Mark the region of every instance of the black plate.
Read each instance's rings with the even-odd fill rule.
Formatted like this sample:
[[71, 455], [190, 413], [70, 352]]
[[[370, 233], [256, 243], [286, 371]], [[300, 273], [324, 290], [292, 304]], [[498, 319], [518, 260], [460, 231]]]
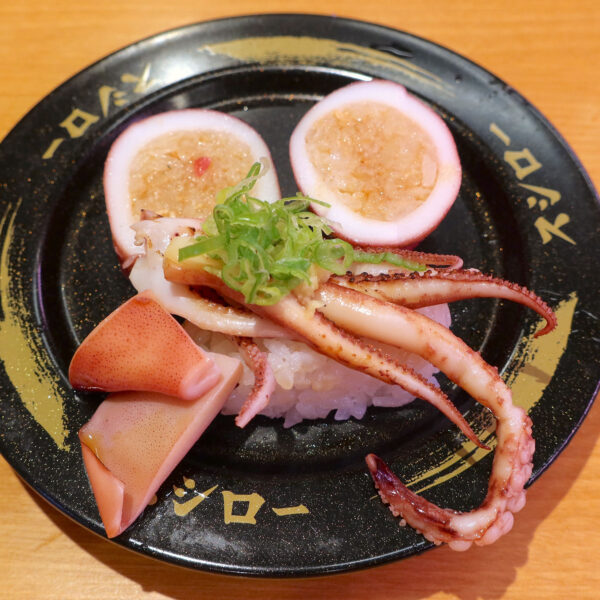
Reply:
[[[7, 460], [28, 483], [63, 512], [98, 534], [103, 532], [81, 459], [76, 433], [98, 405], [99, 397], [74, 394], [66, 382], [66, 370], [75, 348], [94, 325], [133, 293], [113, 254], [104, 206], [101, 177], [107, 149], [120, 131], [138, 117], [188, 106], [216, 108], [237, 115], [258, 129], [271, 148], [285, 193], [296, 193], [286, 152], [289, 135], [303, 113], [321, 96], [348, 82], [376, 77], [398, 81], [435, 108], [448, 123], [457, 141], [465, 172], [460, 197], [441, 227], [422, 246], [426, 250], [462, 255], [466, 264], [533, 288], [557, 310], [560, 326], [551, 335], [533, 341], [536, 316], [520, 307], [490, 300], [455, 304], [453, 329], [501, 371], [513, 388], [516, 403], [526, 407], [533, 418], [537, 446], [533, 478], [538, 477], [564, 447], [589, 409], [596, 387], [599, 363], [597, 282], [599, 213], [596, 194], [579, 162], [551, 125], [520, 95], [492, 75], [448, 50], [401, 32], [350, 20], [311, 16], [271, 15], [236, 18], [194, 25], [139, 42], [104, 59], [74, 77], [38, 104], [2, 142], [0, 159], [1, 219], [0, 423], [0, 447]], [[284, 429], [281, 422], [259, 418], [243, 431], [236, 428], [231, 417], [219, 417], [159, 491], [157, 500], [116, 542], [143, 553], [189, 567], [228, 573], [270, 576], [323, 574], [377, 564], [423, 551], [431, 545], [409, 528], [402, 528], [377, 498], [363, 460], [370, 450], [383, 456], [403, 479], [437, 503], [463, 510], [476, 506], [484, 497], [492, 455], [473, 448], [429, 406], [417, 401], [402, 409], [370, 409], [362, 421], [336, 422], [331, 419]], [[264, 498], [254, 523], [226, 522], [225, 491]], [[491, 417], [446, 381], [442, 384], [483, 438], [490, 439]], [[308, 513], [278, 515], [273, 509], [306, 506]], [[175, 515], [175, 504], [192, 500], [191, 509], [185, 517]], [[231, 512], [243, 521], [247, 504], [235, 501]], [[203, 503], [193, 503], [199, 492], [218, 486]]]

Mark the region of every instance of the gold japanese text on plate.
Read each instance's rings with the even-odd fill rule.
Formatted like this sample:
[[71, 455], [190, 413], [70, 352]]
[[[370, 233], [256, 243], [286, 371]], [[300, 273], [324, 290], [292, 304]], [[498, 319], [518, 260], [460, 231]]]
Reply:
[[34, 325], [32, 315], [28, 313], [24, 289], [18, 278], [13, 276], [14, 271], [19, 268], [19, 264], [11, 263], [9, 255], [12, 246], [19, 243], [14, 234], [14, 220], [21, 201], [14, 205], [9, 205], [0, 221], [0, 232], [5, 232], [0, 257], [0, 302], [2, 313], [0, 324], [0, 357], [7, 375], [27, 410], [61, 450], [69, 450], [67, 442], [68, 431], [65, 424], [64, 402], [59, 381], [44, 349], [40, 334]]
[[[240, 524], [255, 525], [260, 522], [256, 517], [267, 501], [263, 496], [256, 492], [249, 494], [240, 494], [230, 490], [221, 490], [221, 499], [223, 506], [223, 520], [225, 524]], [[218, 488], [219, 484], [212, 486], [201, 493], [196, 490], [196, 483], [193, 479], [183, 476], [184, 487], [173, 486], [173, 492], [177, 499], [172, 498], [173, 512], [177, 517], [186, 517], [208, 498]], [[310, 514], [309, 510], [303, 503], [292, 506], [270, 506], [273, 513], [278, 517], [286, 517]], [[239, 504], [246, 510], [242, 515], [237, 508]], [[151, 504], [157, 503], [155, 498]], [[258, 518], [262, 519], [263, 515]]]

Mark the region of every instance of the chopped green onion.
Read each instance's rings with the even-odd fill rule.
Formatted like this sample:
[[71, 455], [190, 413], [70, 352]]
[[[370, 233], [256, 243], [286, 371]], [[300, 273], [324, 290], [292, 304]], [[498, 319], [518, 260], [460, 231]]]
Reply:
[[193, 243], [180, 249], [178, 258], [180, 262], [206, 253], [215, 263], [204, 267], [206, 271], [220, 277], [227, 286], [243, 295], [247, 303], [261, 305], [273, 305], [302, 283], [311, 284], [315, 265], [338, 275], [344, 274], [354, 262], [378, 263], [385, 262], [415, 270], [423, 270], [423, 266], [405, 260], [391, 252], [373, 253], [355, 250], [347, 241], [328, 237], [333, 231], [324, 220], [309, 210], [312, 201], [328, 207], [326, 203], [300, 195], [268, 203], [249, 195], [260, 175], [261, 163], [254, 163], [244, 180], [235, 186], [220, 191], [217, 195], [217, 203], [212, 214], [203, 224], [203, 235], [196, 238]]
[[367, 252], [360, 250], [354, 250], [354, 262], [372, 264], [379, 264], [383, 262], [415, 271], [425, 271], [428, 269], [425, 265], [408, 260], [393, 252], [389, 251], [378, 253]]
[[180, 249], [178, 259], [180, 261], [216, 250], [222, 248], [224, 243], [222, 236], [218, 236], [212, 237], [197, 237], [198, 242], [192, 245], [186, 246]]

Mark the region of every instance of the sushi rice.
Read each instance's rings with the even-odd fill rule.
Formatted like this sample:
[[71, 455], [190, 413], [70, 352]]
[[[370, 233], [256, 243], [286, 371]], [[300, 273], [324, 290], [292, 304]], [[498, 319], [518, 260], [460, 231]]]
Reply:
[[[333, 410], [335, 420], [361, 419], [369, 406], [394, 407], [405, 405], [415, 398], [397, 385], [384, 383], [366, 374], [356, 371], [320, 354], [301, 342], [278, 338], [257, 340], [258, 346], [267, 353], [277, 384], [268, 406], [260, 414], [273, 418], [284, 418], [284, 427], [290, 427], [306, 419], [325, 418]], [[187, 322], [185, 328], [194, 340], [206, 350], [240, 358], [237, 346], [229, 337], [221, 334], [202, 330]], [[402, 364], [410, 367], [434, 385], [438, 385], [434, 376], [438, 369], [417, 356], [385, 345], [385, 351]], [[239, 384], [227, 400], [222, 412], [227, 415], [237, 414], [253, 387], [254, 375], [245, 364], [244, 373]], [[422, 313], [447, 327], [450, 325], [450, 312], [447, 304], [418, 309]]]

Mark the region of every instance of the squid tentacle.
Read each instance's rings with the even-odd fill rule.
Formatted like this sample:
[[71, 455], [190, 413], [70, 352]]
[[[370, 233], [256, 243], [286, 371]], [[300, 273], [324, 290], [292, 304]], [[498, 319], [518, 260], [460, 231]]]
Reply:
[[354, 290], [331, 283], [325, 283], [316, 291], [316, 297], [323, 304], [318, 310], [338, 326], [360, 336], [365, 336], [416, 354], [434, 365], [476, 399], [485, 404], [485, 393], [489, 385], [498, 378], [497, 369], [486, 363], [481, 356], [448, 329], [416, 311], [371, 297]]
[[[409, 309], [366, 296], [358, 291], [328, 283], [320, 288], [319, 298], [324, 304], [320, 310], [337, 323], [359, 335], [365, 333], [376, 340], [400, 346], [429, 360], [485, 407], [491, 410], [497, 420], [496, 432], [498, 443], [495, 454], [486, 499], [478, 509], [465, 513], [440, 508], [408, 490], [380, 459], [371, 454], [367, 458], [367, 464], [382, 498], [396, 516], [401, 515], [405, 521], [435, 544], [446, 542], [454, 549], [466, 550], [473, 542], [480, 545], [490, 544], [512, 528], [513, 513], [521, 509], [525, 502], [524, 486], [531, 474], [535, 444], [531, 435], [531, 422], [524, 410], [513, 405], [511, 392], [499, 376], [497, 370], [485, 362], [481, 357], [447, 329], [424, 316]], [[376, 313], [378, 321], [373, 318]]]
[[288, 327], [321, 353], [355, 369], [366, 373], [384, 382], [398, 385], [412, 394], [432, 404], [461, 429], [464, 435], [480, 447], [486, 448], [477, 438], [463, 416], [445, 394], [411, 369], [400, 364], [380, 349], [365, 342], [345, 331], [317, 311], [312, 316], [308, 311], [294, 296], [290, 295], [269, 307], [256, 307], [263, 314], [279, 324]]
[[494, 459], [486, 498], [480, 507], [472, 511], [463, 513], [449, 509], [439, 507], [408, 489], [380, 458], [370, 453], [366, 458], [367, 466], [384, 503], [388, 505], [394, 516], [401, 516], [403, 520], [435, 544], [447, 543], [453, 550], [465, 551], [474, 543], [480, 546], [491, 544], [511, 530], [514, 520], [513, 514], [521, 510], [525, 503], [524, 487], [532, 473], [532, 458], [535, 448], [535, 443], [531, 436], [531, 421], [522, 409], [514, 406], [512, 413], [498, 420], [496, 432], [498, 443]]
[[243, 337], [234, 337], [244, 361], [254, 374], [255, 380], [253, 388], [241, 408], [234, 421], [238, 427], [243, 428], [260, 412], [267, 406], [275, 389], [276, 382], [274, 374], [265, 354], [251, 338]]
[[[432, 404], [461, 429], [464, 435], [480, 447], [485, 447], [477, 438], [463, 416], [443, 392], [411, 369], [402, 365], [387, 355], [384, 351], [369, 344], [348, 333], [318, 312], [314, 312], [302, 305], [294, 294], [290, 294], [271, 306], [247, 305], [250, 309], [274, 323], [287, 329], [321, 353], [355, 369], [368, 374], [384, 382], [398, 385], [410, 393]], [[219, 278], [202, 269], [183, 271], [179, 266], [165, 262], [165, 276], [172, 281], [182, 282], [192, 285], [202, 285], [214, 288], [217, 292], [237, 302], [244, 302], [241, 294], [232, 290]]]
[[368, 274], [337, 276], [332, 277], [330, 281], [384, 300], [400, 304], [408, 308], [416, 308], [460, 300], [479, 297], [501, 298], [522, 304], [538, 313], [546, 322], [545, 327], [535, 333], [535, 337], [549, 333], [556, 327], [556, 316], [550, 307], [537, 295], [520, 285], [473, 270], [453, 270], [451, 271], [430, 271], [423, 273], [412, 273], [408, 275], [400, 273], [373, 275]]

